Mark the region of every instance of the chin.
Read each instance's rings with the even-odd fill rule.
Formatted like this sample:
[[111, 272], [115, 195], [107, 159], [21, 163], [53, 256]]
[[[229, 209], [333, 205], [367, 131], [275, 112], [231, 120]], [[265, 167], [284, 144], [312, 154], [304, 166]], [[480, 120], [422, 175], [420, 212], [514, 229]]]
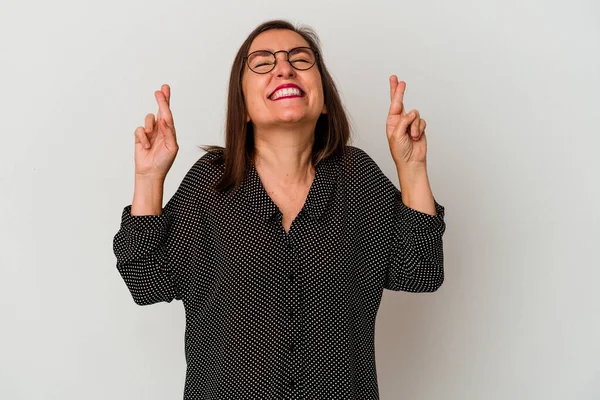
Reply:
[[303, 112], [295, 112], [291, 111], [278, 113], [278, 115], [274, 118], [277, 123], [295, 123], [305, 121], [311, 118]]
[[268, 127], [267, 126], [275, 127], [276, 126], [284, 126], [289, 127], [295, 124], [311, 124], [311, 120], [314, 125], [318, 119], [320, 114], [313, 116], [307, 113], [303, 110], [285, 110], [277, 113], [270, 118], [256, 121], [255, 125]]
[[287, 111], [279, 112], [275, 117], [276, 120], [285, 123], [302, 122], [306, 122], [313, 121], [316, 123], [321, 114], [320, 112], [316, 113], [312, 113], [306, 112], [308, 110], [285, 110]]
[[277, 119], [276, 123], [287, 124], [292, 124], [297, 123], [304, 122], [308, 119], [307, 118], [295, 116], [285, 116], [287, 117], [282, 117]]

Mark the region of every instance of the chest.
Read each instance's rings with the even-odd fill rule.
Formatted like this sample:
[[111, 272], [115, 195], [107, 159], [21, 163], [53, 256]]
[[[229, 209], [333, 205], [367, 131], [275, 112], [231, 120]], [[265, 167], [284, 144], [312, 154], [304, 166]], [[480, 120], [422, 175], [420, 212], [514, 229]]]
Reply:
[[264, 188], [271, 199], [278, 207], [282, 214], [282, 224], [286, 232], [289, 232], [292, 223], [305, 204], [310, 188], [310, 184], [298, 185], [297, 186], [283, 187], [279, 186], [274, 182], [267, 180], [263, 182]]

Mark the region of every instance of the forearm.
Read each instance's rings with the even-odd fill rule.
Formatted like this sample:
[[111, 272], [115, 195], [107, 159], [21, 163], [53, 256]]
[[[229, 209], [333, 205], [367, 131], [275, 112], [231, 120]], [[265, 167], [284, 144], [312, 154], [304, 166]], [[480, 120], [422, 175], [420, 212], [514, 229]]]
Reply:
[[431, 215], [436, 215], [434, 199], [431, 189], [425, 164], [424, 163], [413, 166], [404, 166], [396, 168], [399, 178], [400, 190], [402, 194], [402, 202], [408, 207], [421, 212]]
[[131, 215], [139, 216], [146, 215], [161, 215], [162, 211], [164, 180], [135, 176], [135, 182], [134, 193], [131, 210]]

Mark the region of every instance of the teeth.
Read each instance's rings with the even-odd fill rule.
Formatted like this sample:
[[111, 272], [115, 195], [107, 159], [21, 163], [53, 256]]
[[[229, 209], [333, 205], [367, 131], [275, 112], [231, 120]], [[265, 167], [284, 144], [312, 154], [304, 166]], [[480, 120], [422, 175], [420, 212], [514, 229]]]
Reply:
[[299, 96], [301, 95], [301, 91], [297, 88], [285, 88], [277, 91], [273, 94], [271, 98], [274, 100], [279, 98], [281, 97], [292, 96], [294, 95]]

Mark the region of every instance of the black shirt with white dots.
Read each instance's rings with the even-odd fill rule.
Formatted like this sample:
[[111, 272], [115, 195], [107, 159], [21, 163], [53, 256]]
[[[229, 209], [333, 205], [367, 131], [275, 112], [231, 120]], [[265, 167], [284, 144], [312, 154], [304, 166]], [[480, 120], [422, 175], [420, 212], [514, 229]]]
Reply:
[[206, 153], [193, 166], [159, 216], [131, 216], [129, 205], [123, 210], [120, 228], [113, 240], [117, 267], [135, 302], [140, 305], [181, 300], [186, 311], [185, 354], [187, 365], [184, 393], [185, 400], [226, 399], [351, 399], [362, 400], [379, 399], [375, 358], [374, 329], [383, 289], [413, 292], [434, 292], [444, 281], [442, 236], [445, 230], [444, 208], [435, 201], [437, 215], [433, 216], [406, 207], [401, 200], [401, 193], [366, 153], [355, 147], [347, 146], [343, 157], [330, 156], [317, 165], [315, 177], [303, 207], [286, 234], [281, 222], [282, 214], [266, 192], [254, 167], [250, 167], [239, 190], [229, 193], [217, 193], [212, 188], [223, 172], [220, 167], [209, 162], [217, 153]]

